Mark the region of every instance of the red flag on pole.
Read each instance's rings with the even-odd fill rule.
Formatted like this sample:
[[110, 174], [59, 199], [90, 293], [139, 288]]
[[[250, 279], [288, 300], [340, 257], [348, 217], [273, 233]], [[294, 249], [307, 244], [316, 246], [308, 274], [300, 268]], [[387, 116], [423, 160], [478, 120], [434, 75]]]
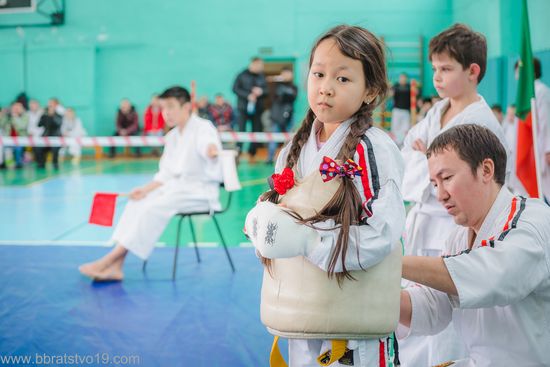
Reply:
[[516, 175], [526, 190], [530, 197], [539, 197], [540, 193], [540, 178], [538, 170], [536, 146], [536, 111], [535, 107], [534, 70], [533, 58], [531, 46], [527, 4], [526, 0], [522, 0], [521, 42], [520, 59], [518, 65], [518, 71], [519, 77], [516, 101], [516, 115], [518, 118], [516, 168]]
[[89, 221], [90, 224], [93, 224], [105, 226], [112, 226], [116, 203], [117, 193], [96, 193], [94, 197], [90, 216]]

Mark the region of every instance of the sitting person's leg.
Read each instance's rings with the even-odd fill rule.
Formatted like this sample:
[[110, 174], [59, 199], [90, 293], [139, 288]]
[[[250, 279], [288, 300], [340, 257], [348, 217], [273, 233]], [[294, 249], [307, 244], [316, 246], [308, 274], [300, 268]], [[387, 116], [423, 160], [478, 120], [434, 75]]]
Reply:
[[98, 260], [93, 262], [84, 264], [79, 267], [81, 273], [95, 280], [108, 280], [119, 281], [123, 279], [123, 274], [122, 269], [128, 250], [121, 245], [117, 244], [110, 252]]
[[123, 280], [123, 266], [128, 251], [144, 260], [150, 256], [158, 239], [161, 235], [170, 220], [178, 211], [174, 204], [174, 198], [160, 190], [149, 193], [145, 198], [138, 200], [129, 200], [112, 236], [112, 240], [116, 245], [108, 254], [93, 262], [82, 265], [79, 269], [81, 273], [95, 280]]

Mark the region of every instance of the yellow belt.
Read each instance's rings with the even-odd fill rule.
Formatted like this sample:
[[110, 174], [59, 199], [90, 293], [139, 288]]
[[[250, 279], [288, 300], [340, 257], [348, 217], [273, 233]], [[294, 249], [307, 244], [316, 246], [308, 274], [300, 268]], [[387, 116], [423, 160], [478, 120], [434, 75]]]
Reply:
[[[320, 366], [328, 366], [343, 357], [346, 351], [347, 340], [331, 340], [331, 349], [317, 357], [317, 361]], [[270, 355], [270, 367], [288, 367], [280, 351], [278, 344], [279, 336], [274, 336], [274, 339]]]

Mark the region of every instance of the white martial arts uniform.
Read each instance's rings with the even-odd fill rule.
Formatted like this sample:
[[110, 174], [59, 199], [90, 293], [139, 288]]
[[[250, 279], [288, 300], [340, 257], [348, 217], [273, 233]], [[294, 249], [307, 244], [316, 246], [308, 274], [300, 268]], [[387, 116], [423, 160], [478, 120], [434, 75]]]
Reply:
[[473, 243], [472, 250], [467, 249], [471, 230], [465, 227], [459, 227], [447, 237], [445, 264], [458, 291], [458, 297], [421, 286], [409, 289], [412, 303], [412, 319], [410, 329], [400, 325], [397, 333], [399, 338], [409, 335], [427, 335], [434, 334], [443, 329], [452, 321], [461, 339], [466, 343], [468, 358], [455, 365], [480, 367], [497, 366], [550, 366], [550, 208], [538, 199], [525, 199], [513, 196], [507, 188], [502, 188], [486, 217]]
[[546, 154], [550, 153], [550, 88], [537, 79], [535, 82], [535, 91], [537, 114], [537, 146], [540, 171], [541, 173], [541, 180], [542, 192], [545, 197], [547, 202], [550, 203], [550, 164], [547, 163], [546, 158]]
[[220, 208], [219, 197], [219, 186], [222, 179], [222, 169], [218, 158], [210, 159], [207, 155], [207, 147], [212, 143], [221, 151], [221, 144], [217, 131], [210, 121], [192, 115], [181, 133], [178, 127], [173, 128], [165, 137], [165, 147], [159, 163], [159, 172], [154, 176], [154, 180], [163, 184], [140, 200], [129, 200], [113, 234], [112, 240], [128, 249], [140, 258], [145, 259], [150, 255], [156, 242], [164, 230], [171, 217], [177, 213], [200, 210], [216, 210]]
[[[87, 135], [80, 118], [76, 117], [71, 120], [64, 116], [63, 119], [61, 129], [62, 136], [74, 138], [82, 137]], [[68, 146], [68, 151], [71, 156], [80, 158], [81, 154], [81, 146], [76, 142], [71, 142]]]
[[395, 141], [398, 146], [402, 146], [404, 140], [408, 130], [410, 129], [411, 121], [410, 122], [411, 116], [409, 110], [398, 108], [393, 108], [391, 118], [391, 133], [393, 134]]
[[[400, 238], [405, 218], [405, 212], [399, 187], [402, 179], [403, 165], [398, 149], [386, 133], [379, 129], [372, 127], [365, 134], [370, 142], [371, 148], [363, 140], [358, 151], [364, 151], [361, 155], [356, 151], [353, 158], [357, 164], [366, 165], [368, 176], [366, 181], [370, 191], [375, 192], [375, 182], [379, 183], [378, 197], [371, 201], [366, 201], [364, 180], [357, 176], [353, 181], [360, 195], [364, 209], [369, 207], [372, 214], [365, 225], [351, 226], [345, 263], [347, 270], [358, 270], [375, 265], [388, 255]], [[316, 133], [321, 127], [321, 123], [315, 121], [308, 140], [302, 149], [296, 167], [297, 177], [302, 178], [319, 169], [324, 156], [335, 159], [348, 133], [350, 123], [349, 119], [341, 124], [322, 147], [318, 150]], [[316, 223], [315, 227], [329, 230], [318, 230], [318, 243], [314, 245], [304, 255], [307, 259], [325, 271], [328, 270], [330, 258], [337, 241], [339, 230], [333, 229], [336, 223], [332, 220]], [[317, 366], [316, 358], [331, 347], [329, 340], [289, 339], [289, 367], [302, 367]], [[387, 358], [387, 339], [376, 339], [374, 340], [348, 340], [348, 348], [353, 350], [354, 366], [384, 366]], [[276, 165], [276, 172], [281, 172], [286, 165], [286, 160], [290, 147], [290, 143], [279, 154]], [[341, 262], [337, 261], [335, 272], [342, 272]], [[381, 352], [384, 356], [384, 361], [380, 361]], [[338, 362], [330, 366], [342, 366]], [[369, 155], [369, 149], [373, 154]]]
[[[462, 124], [474, 123], [486, 127], [495, 133], [508, 152], [508, 146], [501, 126], [482, 96], [478, 96], [479, 100], [469, 105], [441, 128], [441, 119], [449, 104], [449, 99], [444, 99], [435, 104], [428, 112], [425, 118], [411, 129], [407, 135], [402, 151], [402, 155], [405, 161], [405, 170], [402, 191], [404, 199], [414, 204], [407, 215], [405, 239], [405, 254], [421, 256], [440, 256], [443, 250], [444, 243], [441, 239], [446, 237], [456, 226], [452, 218], [438, 201], [431, 183], [430, 185], [427, 159], [424, 153], [413, 150], [412, 146], [417, 139], [421, 139], [427, 148], [439, 134], [455, 126]], [[455, 359], [464, 355], [464, 346], [457, 340], [456, 334], [451, 327], [437, 336], [420, 338], [410, 338], [400, 344], [400, 358], [403, 366], [410, 367], [435, 365], [449, 359]]]

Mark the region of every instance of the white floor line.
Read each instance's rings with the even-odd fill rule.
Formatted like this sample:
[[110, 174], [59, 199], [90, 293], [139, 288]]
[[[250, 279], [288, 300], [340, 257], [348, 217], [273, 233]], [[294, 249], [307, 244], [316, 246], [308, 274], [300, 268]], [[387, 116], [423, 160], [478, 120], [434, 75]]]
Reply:
[[[69, 240], [58, 240], [54, 241], [48, 240], [0, 240], [0, 245], [21, 246], [85, 246], [108, 247], [112, 246], [112, 242], [108, 241], [91, 241]], [[208, 248], [221, 247], [221, 244], [217, 242], [198, 242], [196, 246], [203, 248]], [[243, 242], [238, 245], [240, 247], [252, 247], [251, 242]], [[155, 247], [167, 247], [166, 242], [157, 242]], [[192, 242], [188, 242], [185, 246], [190, 247], [194, 246]]]

